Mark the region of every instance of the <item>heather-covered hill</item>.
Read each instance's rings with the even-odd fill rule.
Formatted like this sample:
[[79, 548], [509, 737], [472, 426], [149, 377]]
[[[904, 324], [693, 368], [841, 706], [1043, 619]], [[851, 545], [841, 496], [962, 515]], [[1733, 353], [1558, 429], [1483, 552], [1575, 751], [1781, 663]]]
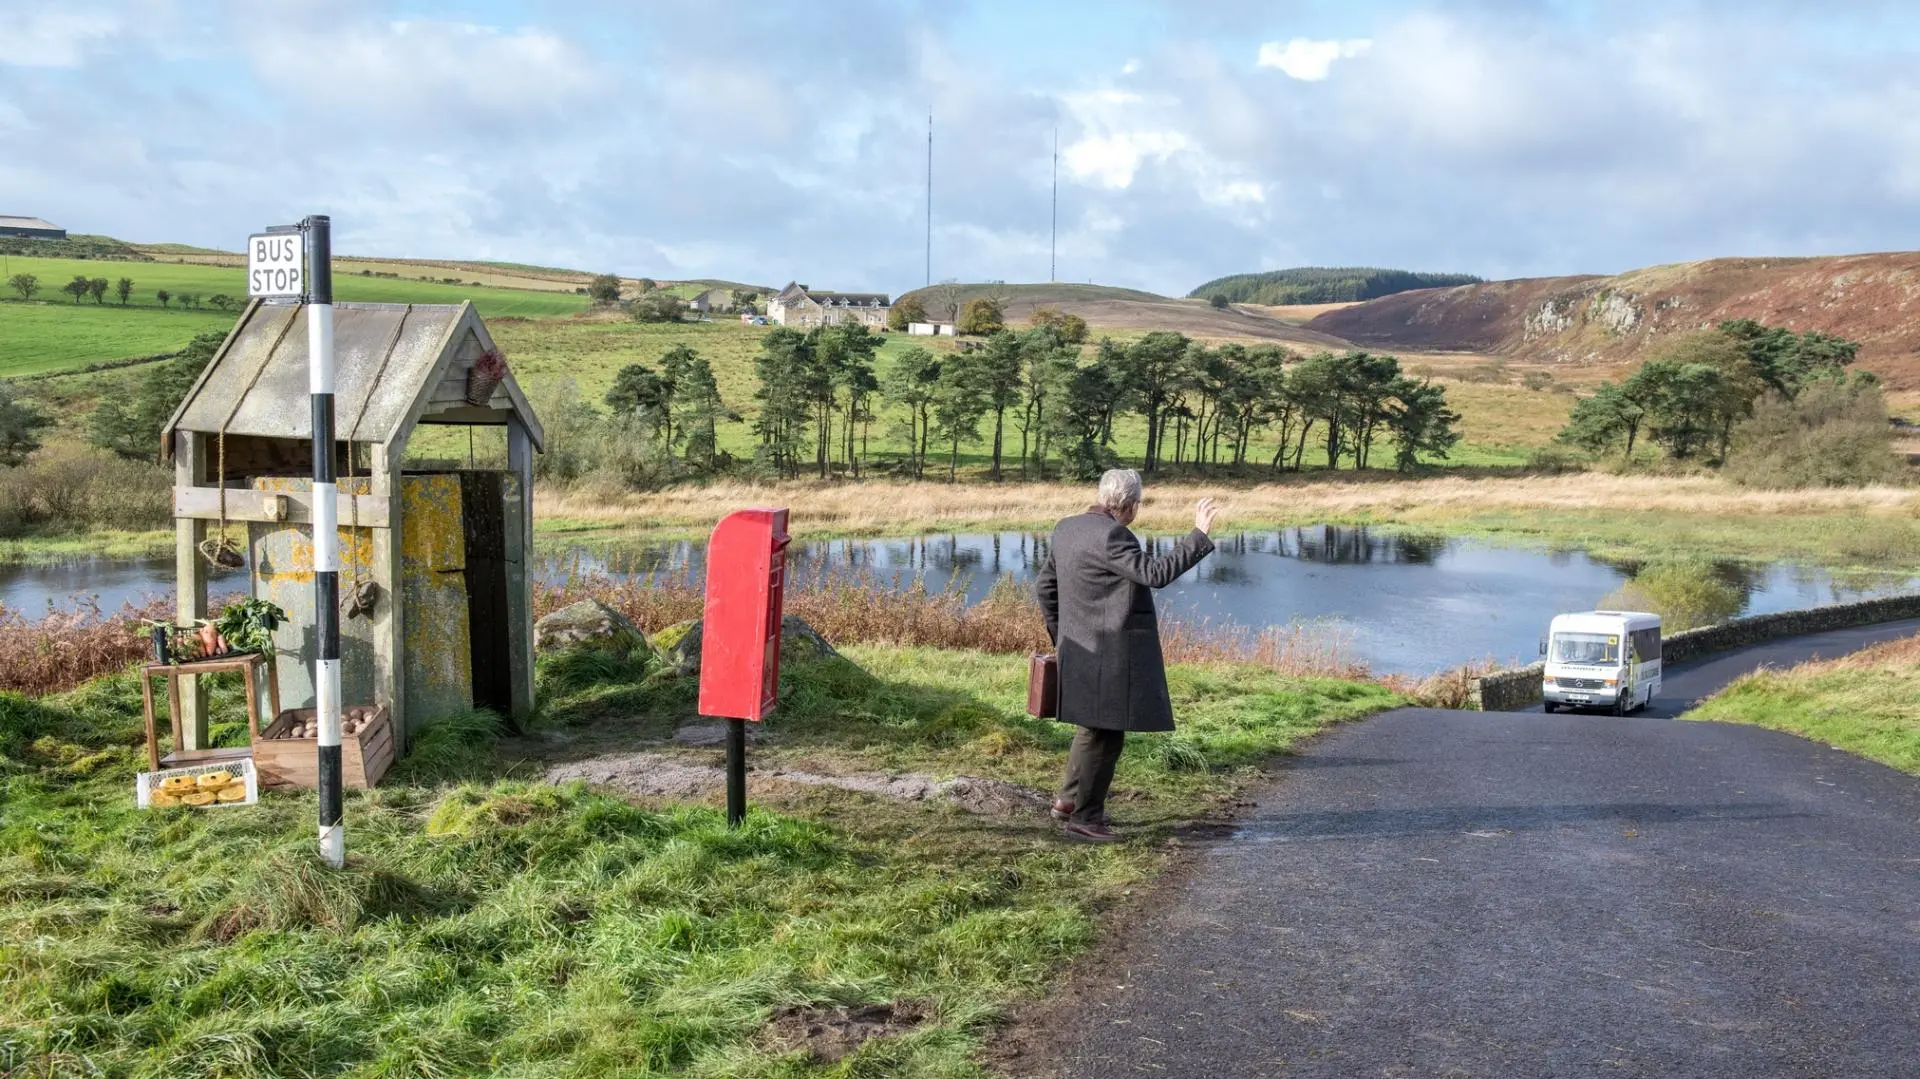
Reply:
[[1562, 363], [1614, 363], [1643, 358], [1668, 337], [1730, 319], [1747, 318], [1800, 331], [1818, 330], [1861, 341], [1860, 365], [1883, 376], [1894, 388], [1920, 389], [1920, 251], [1808, 258], [1731, 258], [1651, 267], [1618, 275], [1522, 279], [1400, 293], [1325, 313], [1307, 322], [1307, 327], [1373, 349], [1487, 351], [1523, 360]]

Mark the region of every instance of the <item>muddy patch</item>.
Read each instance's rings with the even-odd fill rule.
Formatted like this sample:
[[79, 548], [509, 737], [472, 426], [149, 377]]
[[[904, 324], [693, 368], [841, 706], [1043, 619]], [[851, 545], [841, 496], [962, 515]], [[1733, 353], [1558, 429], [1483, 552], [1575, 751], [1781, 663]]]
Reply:
[[554, 783], [582, 780], [646, 797], [696, 798], [724, 789], [724, 770], [720, 766], [677, 755], [643, 752], [634, 752], [588, 758], [554, 765], [547, 770], [545, 778]]
[[[985, 777], [962, 776], [944, 780], [920, 773], [856, 773], [841, 775], [773, 769], [748, 771], [749, 782], [757, 786], [781, 783], [842, 789], [906, 802], [946, 801], [975, 814], [998, 817], [1016, 817], [1045, 812], [1050, 798], [1039, 790]], [[593, 757], [553, 765], [546, 770], [546, 779], [556, 783], [581, 780], [643, 797], [700, 798], [724, 789], [724, 766], [697, 756], [642, 751]]]
[[918, 1002], [907, 1001], [890, 1004], [865, 1005], [852, 1008], [840, 1007], [785, 1008], [770, 1021], [763, 1038], [768, 1047], [779, 1052], [805, 1051], [815, 1063], [837, 1063], [871, 1039], [896, 1036], [921, 1024], [928, 1017], [924, 1005]]

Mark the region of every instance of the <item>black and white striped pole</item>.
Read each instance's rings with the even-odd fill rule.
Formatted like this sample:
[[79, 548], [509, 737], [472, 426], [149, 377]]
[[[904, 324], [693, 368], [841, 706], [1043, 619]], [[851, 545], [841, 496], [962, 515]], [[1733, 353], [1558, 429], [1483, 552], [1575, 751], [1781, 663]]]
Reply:
[[330, 254], [330, 218], [316, 214], [303, 221], [308, 279], [307, 314], [313, 457], [313, 536], [317, 649], [313, 675], [317, 715], [318, 838], [321, 857], [334, 868], [343, 868], [345, 848], [342, 814], [342, 739], [338, 577], [339, 564], [338, 507], [334, 442], [335, 367]]

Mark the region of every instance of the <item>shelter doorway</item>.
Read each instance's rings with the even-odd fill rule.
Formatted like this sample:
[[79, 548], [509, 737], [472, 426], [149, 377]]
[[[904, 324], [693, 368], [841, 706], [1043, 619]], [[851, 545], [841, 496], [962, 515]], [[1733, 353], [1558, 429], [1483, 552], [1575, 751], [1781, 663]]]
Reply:
[[469, 618], [473, 705], [507, 717], [513, 716], [513, 699], [507, 545], [503, 474], [497, 471], [464, 471], [459, 473], [466, 544], [465, 574]]

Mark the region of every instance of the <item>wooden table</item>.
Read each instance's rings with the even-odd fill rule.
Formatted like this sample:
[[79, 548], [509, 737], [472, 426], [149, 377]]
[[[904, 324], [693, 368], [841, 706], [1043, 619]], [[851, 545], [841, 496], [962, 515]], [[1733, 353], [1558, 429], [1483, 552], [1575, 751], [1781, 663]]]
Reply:
[[[251, 756], [251, 748], [220, 748], [189, 750], [181, 748], [183, 741], [180, 679], [185, 676], [204, 675], [239, 671], [245, 680], [248, 725], [251, 739], [258, 740], [261, 733], [257, 671], [265, 666], [273, 717], [280, 713], [277, 678], [273, 677], [271, 658], [254, 653], [243, 653], [176, 664], [145, 664], [141, 670], [146, 738], [150, 770], [159, 770], [162, 765], [186, 765], [234, 759]], [[153, 681], [154, 677], [166, 677], [168, 681], [168, 704], [174, 751], [162, 759], [158, 751]]]

